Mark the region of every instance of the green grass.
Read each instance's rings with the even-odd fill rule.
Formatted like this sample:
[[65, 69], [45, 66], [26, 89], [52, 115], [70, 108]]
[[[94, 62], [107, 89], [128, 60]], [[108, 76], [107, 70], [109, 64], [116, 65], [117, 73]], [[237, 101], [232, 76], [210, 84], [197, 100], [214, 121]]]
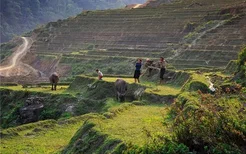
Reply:
[[[141, 146], [152, 141], [155, 136], [160, 135], [165, 135], [169, 134], [168, 127], [164, 127], [163, 122], [168, 110], [167, 111], [168, 107], [164, 106], [131, 106], [133, 107], [126, 108], [124, 112], [119, 112], [116, 116], [111, 119], [99, 120], [93, 120], [96, 125], [96, 129], [103, 133], [107, 134], [111, 137], [114, 138], [119, 139], [129, 144], [130, 143]], [[116, 109], [112, 108], [111, 110], [118, 110], [116, 106]]]
[[120, 103], [116, 101], [112, 98], [108, 98], [110, 99], [107, 99], [106, 104], [103, 108], [102, 110], [105, 111], [110, 110], [108, 109], [116, 107], [122, 104], [120, 104]]
[[[141, 83], [140, 84], [140, 85], [148, 87], [146, 89], [147, 94], [148, 93], [151, 93], [161, 95], [177, 95], [179, 94], [181, 89], [178, 87], [172, 86], [169, 84], [164, 84], [160, 85], [152, 82], [145, 82], [145, 81]], [[117, 78], [113, 77], [104, 77], [103, 80], [109, 82], [115, 82]], [[130, 84], [134, 83], [134, 79], [132, 78], [124, 78], [125, 81]], [[141, 82], [141, 78], [140, 77], [140, 82]]]
[[60, 151], [67, 145], [74, 134], [80, 127], [83, 123], [84, 120], [79, 120], [74, 123], [68, 125], [68, 124], [59, 125], [58, 123], [54, 123], [50, 128], [44, 125], [37, 127], [21, 131], [17, 131], [19, 135], [17, 136], [1, 139], [1, 143], [0, 148], [1, 153], [10, 154], [17, 153], [21, 154], [32, 153], [56, 153]]
[[152, 88], [147, 88], [146, 91], [147, 93], [151, 93], [161, 95], [177, 95], [179, 94], [181, 89], [177, 87], [173, 87], [168, 85], [157, 85], [159, 86], [150, 87]]
[[[114, 82], [119, 78], [115, 77], [103, 77], [103, 80], [109, 82]], [[125, 81], [130, 84], [134, 83], [134, 79], [132, 78], [124, 78]], [[96, 77], [95, 79], [97, 79]]]
[[2, 43], [0, 46], [1, 51], [0, 54], [0, 62], [1, 62], [6, 58], [10, 56], [13, 52], [13, 49], [20, 43], [18, 42], [10, 42], [8, 43]]
[[100, 118], [95, 118], [99, 116], [95, 114], [89, 114], [71, 118], [67, 120], [62, 120], [58, 121], [52, 120], [42, 121], [35, 123], [24, 125], [18, 127], [6, 129], [2, 131], [5, 134], [10, 134], [11, 132], [15, 132], [19, 134], [10, 137], [6, 137], [2, 138], [0, 147], [0, 151], [5, 154], [20, 153], [58, 153], [67, 146], [70, 140], [75, 133], [82, 125], [85, 120], [90, 118], [96, 125], [96, 129], [105, 134], [107, 134], [112, 138], [119, 139], [127, 143], [131, 143], [135, 145], [143, 145], [152, 141], [153, 138], [158, 135], [164, 135], [169, 134], [168, 127], [165, 127], [163, 124], [164, 119], [169, 108], [165, 106], [136, 106], [129, 104], [124, 104], [120, 105], [112, 100], [108, 100], [108, 106], [110, 106], [109, 112], [116, 113], [112, 119]]
[[207, 85], [209, 85], [209, 84], [208, 80], [209, 81], [207, 77], [208, 76], [212, 75], [216, 75], [224, 78], [229, 77], [233, 76], [231, 75], [233, 74], [227, 74], [223, 72], [219, 71], [213, 72], [208, 72], [200, 74], [195, 73], [197, 72], [192, 71], [190, 72], [192, 77], [192, 81], [198, 81], [203, 83]]
[[[164, 84], [160, 85], [155, 83], [149, 82], [145, 82], [145, 81], [139, 84], [147, 87], [146, 92], [160, 95], [176, 95], [180, 93], [180, 87], [176, 87], [169, 84]], [[68, 93], [72, 93], [65, 90], [70, 86], [63, 85], [61, 86], [58, 85], [56, 91], [52, 91], [51, 88], [51, 86], [48, 86], [44, 85], [40, 87], [32, 87], [24, 88], [20, 85], [16, 86], [0, 86], [0, 88], [5, 89], [15, 90], [22, 91], [28, 91], [39, 92], [57, 94]], [[104, 77], [103, 80], [107, 82], [115, 82], [117, 79], [117, 77]], [[132, 78], [124, 78], [126, 77], [122, 78], [129, 84], [133, 84], [134, 83], [134, 79]], [[87, 77], [86, 75], [86, 78], [95, 79], [97, 80], [97, 77]], [[197, 76], [195, 75], [195, 77], [199, 77]], [[206, 80], [205, 78], [204, 76], [204, 80]], [[84, 75], [81, 76], [85, 77]]]
[[[155, 105], [137, 106], [127, 103], [122, 104], [116, 101], [112, 98], [108, 98], [101, 112], [104, 116], [97, 114], [87, 114], [82, 116], [70, 118], [69, 120], [54, 121], [50, 124], [46, 125], [47, 124], [38, 125], [34, 127], [29, 127], [28, 125], [18, 126], [20, 127], [6, 129], [1, 132], [6, 133], [13, 131], [18, 133], [18, 135], [14, 135], [10, 137], [5, 137], [1, 139], [0, 151], [3, 153], [59, 153], [68, 145], [70, 140], [78, 129], [82, 126], [83, 122], [89, 117], [86, 115], [96, 115], [90, 121], [95, 124], [95, 130], [102, 134], [106, 134], [111, 139], [118, 139], [127, 144], [131, 144], [139, 146], [144, 146], [152, 143], [154, 138], [160, 136], [164, 136], [168, 137], [174, 134], [171, 129], [170, 118], [167, 122], [168, 114], [171, 107], [166, 105]], [[181, 93], [180, 87], [176, 87], [168, 84], [159, 85], [153, 82], [148, 82], [144, 81], [139, 84], [146, 87], [146, 92], [148, 93], [162, 95], [179, 95], [180, 105], [182, 105], [183, 101], [187, 99], [189, 101], [186, 105], [187, 111], [191, 107], [195, 106], [194, 110], [198, 107], [203, 108], [206, 103], [202, 104], [199, 103], [201, 98], [197, 92], [190, 93], [185, 91]], [[59, 86], [57, 91], [51, 91], [50, 86], [46, 86], [31, 88], [23, 88], [20, 86], [1, 86], [0, 88], [10, 89], [14, 90], [42, 92], [47, 93], [70, 93], [70, 91], [66, 91], [67, 86]], [[233, 115], [241, 108], [239, 99], [234, 98], [227, 102], [225, 97], [221, 102], [226, 102], [230, 108], [235, 108], [238, 110], [228, 111], [228, 114]], [[206, 77], [209, 73], [198, 74], [192, 71], [191, 70], [192, 82], [197, 81], [208, 85], [208, 81]], [[79, 83], [85, 84], [96, 81], [98, 77], [92, 77], [82, 76], [81, 80], [78, 80]], [[104, 86], [109, 85], [107, 82], [114, 83], [117, 77], [104, 77], [103, 80], [106, 81]], [[132, 78], [123, 78], [130, 84], [134, 84], [134, 79]], [[225, 104], [221, 104], [219, 101], [215, 104], [223, 106]], [[82, 90], [80, 86], [78, 90]], [[80, 118], [82, 117], [87, 117], [87, 118]]]
[[208, 87], [209, 85], [208, 80], [204, 74], [198, 74], [194, 72], [190, 72], [192, 73], [192, 81], [198, 81], [203, 83], [207, 85]]
[[79, 55], [81, 53], [79, 52], [75, 52], [75, 51], [70, 54], [72, 55]]
[[32, 87], [24, 88], [20, 85], [16, 86], [0, 86], [0, 89], [8, 89], [18, 91], [23, 91], [38, 92], [48, 93], [57, 94], [67, 93], [66, 90], [69, 87], [67, 86], [59, 86], [58, 84], [57, 89], [56, 91], [52, 91], [51, 88], [51, 86], [46, 86], [36, 87]]

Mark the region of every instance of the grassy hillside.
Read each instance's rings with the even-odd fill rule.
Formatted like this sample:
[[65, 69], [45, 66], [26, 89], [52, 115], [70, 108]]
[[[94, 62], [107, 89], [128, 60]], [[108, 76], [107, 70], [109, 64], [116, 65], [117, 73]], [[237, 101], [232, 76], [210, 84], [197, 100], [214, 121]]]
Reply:
[[[56, 153], [62, 150], [69, 142], [69, 141], [76, 131], [82, 126], [84, 121], [89, 118], [92, 118], [96, 115], [90, 114], [92, 115], [88, 115], [69, 119], [70, 120], [62, 120], [58, 121], [52, 120], [41, 121], [36, 123], [30, 124], [25, 125], [14, 128], [7, 129], [2, 131], [1, 134], [2, 139], [1, 141], [1, 145], [0, 149], [2, 153], [17, 153], [15, 152], [22, 153]], [[21, 145], [20, 143], [21, 140]]]
[[[89, 114], [69, 119], [70, 120], [61, 120], [57, 121], [53, 120], [42, 121], [35, 123], [7, 129], [1, 132], [3, 139], [1, 143], [1, 152], [8, 153], [13, 153], [17, 151], [21, 153], [24, 152], [47, 153], [53, 153], [60, 152], [68, 143], [71, 138], [79, 128], [83, 125], [85, 120], [88, 124], [88, 119], [96, 125], [95, 130], [104, 134], [108, 134], [108, 138], [122, 140], [120, 141], [128, 144], [133, 143], [133, 144], [142, 145], [146, 142], [151, 142], [153, 136], [163, 134], [165, 129], [161, 128], [164, 116], [167, 108], [163, 106], [136, 106], [128, 104], [129, 105], [125, 104], [118, 107], [114, 107], [109, 110], [108, 114], [114, 114], [116, 115], [109, 119], [103, 118], [99, 115], [93, 114]], [[20, 139], [23, 142], [16, 147], [16, 145]], [[130, 118], [131, 120], [126, 123], [121, 122]], [[139, 140], [135, 141], [137, 137]], [[128, 127], [131, 126], [131, 129]]]
[[[41, 88], [37, 89], [40, 93], [30, 92], [36, 88], [18, 89], [22, 91], [10, 91], [11, 95], [3, 95], [1, 102], [8, 102], [8, 106], [2, 104], [1, 108], [8, 114], [2, 115], [4, 123], [6, 116], [13, 117], [18, 116], [18, 113], [9, 111], [17, 110], [22, 106], [21, 102], [25, 100], [29, 94], [46, 97], [49, 102], [46, 111], [52, 111], [54, 107], [62, 112], [59, 116], [53, 112], [42, 112], [47, 119], [58, 119], [44, 121], [1, 130], [1, 149], [4, 153], [23, 152], [35, 151], [35, 153], [66, 153], [70, 152], [89, 153], [103, 153], [107, 152], [126, 153], [165, 153], [169, 150], [169, 153], [207, 152], [212, 153], [231, 153], [229, 152], [242, 153], [245, 151], [244, 145], [245, 141], [245, 118], [244, 105], [246, 90], [245, 88], [230, 91], [223, 89], [225, 83], [230, 84], [226, 87], [231, 88], [236, 84], [228, 81], [228, 76], [220, 72], [209, 73], [203, 72], [199, 72], [189, 71], [191, 78], [185, 82], [176, 93], [176, 89], [168, 84], [164, 85], [154, 85], [150, 82], [145, 80], [139, 85], [134, 84], [132, 79], [128, 78], [124, 78], [129, 84], [131, 94], [135, 90], [142, 87], [146, 87], [144, 94], [139, 99], [131, 100], [131, 103], [122, 103], [115, 102], [114, 97], [113, 82], [117, 79], [114, 77], [104, 77], [104, 81], [97, 81], [96, 77], [78, 76], [63, 93], [71, 93], [74, 97], [75, 112], [64, 112], [64, 108], [60, 104], [71, 104], [70, 96], [63, 99], [64, 94], [51, 95]], [[209, 76], [211, 80], [216, 84], [217, 90], [214, 95], [208, 94], [209, 90], [202, 92], [203, 85], [207, 86], [208, 82], [205, 76]], [[1, 93], [3, 94], [7, 92], [6, 88], [15, 90], [16, 86], [2, 86]], [[20, 101], [19, 105], [13, 102], [10, 104], [8, 100], [14, 97]], [[11, 124], [17, 120], [8, 118], [8, 122]], [[159, 89], [157, 94], [150, 88]], [[173, 92], [169, 93], [167, 88], [170, 88]], [[170, 95], [177, 99], [170, 99]], [[88, 112], [96, 112], [94, 115]], [[60, 106], [60, 109], [54, 106]], [[223, 84], [219, 83], [223, 80]], [[19, 94], [23, 91], [23, 95]]]

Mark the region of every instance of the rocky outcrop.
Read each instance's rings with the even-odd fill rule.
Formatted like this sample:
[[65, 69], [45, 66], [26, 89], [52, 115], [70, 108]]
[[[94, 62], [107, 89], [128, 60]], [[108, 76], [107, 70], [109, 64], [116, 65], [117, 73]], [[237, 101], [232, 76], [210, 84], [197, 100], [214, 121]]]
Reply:
[[43, 104], [44, 100], [42, 97], [32, 96], [28, 98], [27, 99], [25, 103], [24, 107], [20, 108], [19, 112], [20, 114], [20, 122], [23, 124], [29, 123], [31, 122], [35, 122], [39, 120], [39, 117], [40, 113], [44, 106]]

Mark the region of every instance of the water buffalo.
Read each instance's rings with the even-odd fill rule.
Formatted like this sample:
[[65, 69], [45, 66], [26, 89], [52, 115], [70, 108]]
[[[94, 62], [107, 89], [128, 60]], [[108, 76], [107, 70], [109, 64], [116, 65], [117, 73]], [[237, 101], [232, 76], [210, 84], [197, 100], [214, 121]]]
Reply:
[[56, 90], [56, 87], [59, 80], [59, 77], [57, 73], [55, 72], [49, 77], [50, 83], [51, 81], [52, 86], [51, 90]]
[[119, 100], [121, 102], [125, 101], [125, 96], [127, 89], [127, 85], [126, 81], [125, 81], [122, 79], [117, 79], [115, 82], [116, 94], [117, 92], [116, 99]]

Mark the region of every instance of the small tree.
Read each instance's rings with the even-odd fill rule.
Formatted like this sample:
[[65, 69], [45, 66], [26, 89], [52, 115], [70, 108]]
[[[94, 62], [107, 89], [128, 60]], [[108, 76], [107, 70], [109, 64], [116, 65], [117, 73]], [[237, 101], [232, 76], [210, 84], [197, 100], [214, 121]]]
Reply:
[[246, 46], [244, 47], [243, 48], [239, 54], [238, 59], [238, 63], [239, 67], [238, 68], [240, 72], [242, 68], [240, 67], [245, 66], [246, 58]]
[[246, 64], [245, 66], [246, 58], [246, 46], [244, 46], [239, 54], [237, 64], [238, 62], [238, 74], [241, 81], [243, 81], [242, 84], [242, 85], [246, 85], [246, 80], [245, 82], [246, 78]]

